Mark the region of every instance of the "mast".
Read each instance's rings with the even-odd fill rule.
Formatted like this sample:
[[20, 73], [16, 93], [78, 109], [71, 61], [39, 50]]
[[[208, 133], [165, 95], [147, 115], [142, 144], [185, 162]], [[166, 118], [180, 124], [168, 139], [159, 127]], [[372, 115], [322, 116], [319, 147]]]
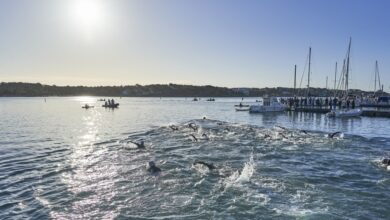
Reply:
[[328, 89], [328, 76], [326, 76], [326, 89]]
[[309, 47], [309, 56], [308, 71], [308, 77], [307, 92], [307, 96], [311, 95], [310, 94], [309, 91], [310, 93], [310, 80], [311, 64], [311, 47]]
[[374, 95], [376, 93], [376, 89], [377, 77], [377, 62], [376, 60], [375, 69], [375, 75], [374, 88]]
[[294, 72], [294, 99], [296, 96], [296, 75], [297, 65], [295, 65]]
[[345, 80], [345, 94], [347, 98], [348, 94], [348, 87], [349, 85], [348, 80], [349, 76], [350, 62], [350, 57], [351, 41], [351, 37], [350, 39], [348, 48], [347, 57], [346, 71]]
[[335, 67], [335, 71], [334, 86], [334, 97], [336, 92], [336, 88], [337, 74], [337, 63], [336, 61]]
[[379, 88], [381, 91], [381, 85], [379, 72], [378, 61], [376, 61], [376, 70], [378, 77], [378, 82]]

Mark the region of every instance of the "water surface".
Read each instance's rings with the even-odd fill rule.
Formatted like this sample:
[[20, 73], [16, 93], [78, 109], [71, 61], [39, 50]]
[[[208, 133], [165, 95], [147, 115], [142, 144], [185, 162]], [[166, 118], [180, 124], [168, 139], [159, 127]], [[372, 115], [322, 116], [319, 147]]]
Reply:
[[[179, 98], [128, 98], [116, 99], [121, 104], [119, 109], [111, 110], [98, 107], [102, 104], [90, 97], [67, 97], [59, 98], [23, 98], [0, 98], [0, 218], [67, 219], [126, 219], [130, 218], [161, 219], [297, 219], [349, 219], [353, 218], [386, 219], [390, 216], [388, 201], [390, 194], [390, 172], [378, 162], [390, 153], [389, 119], [375, 118], [329, 119], [320, 114], [295, 113], [259, 114], [252, 115], [246, 112], [235, 112], [233, 105], [238, 103], [241, 99], [229, 98], [219, 99], [215, 102], [193, 102], [189, 99]], [[146, 172], [146, 163], [153, 159], [163, 171], [158, 177]], [[217, 169], [211, 170], [192, 163], [198, 160], [213, 163]], [[146, 149], [138, 149], [129, 141], [135, 141], [145, 139]], [[330, 139], [325, 134], [341, 130], [345, 137]], [[94, 109], [82, 110], [81, 105], [87, 103], [95, 105]], [[187, 126], [192, 122], [199, 128], [195, 131]], [[173, 124], [178, 127], [177, 131], [170, 128]]]

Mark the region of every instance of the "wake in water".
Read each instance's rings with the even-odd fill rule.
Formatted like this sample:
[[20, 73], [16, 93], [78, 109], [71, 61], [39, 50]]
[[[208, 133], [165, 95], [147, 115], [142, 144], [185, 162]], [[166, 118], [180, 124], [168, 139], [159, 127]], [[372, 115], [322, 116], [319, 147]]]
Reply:
[[[68, 157], [59, 151], [58, 157], [65, 160], [64, 164], [49, 163], [53, 170], [49, 177], [41, 179], [46, 185], [35, 184], [33, 190], [34, 202], [40, 204], [50, 217], [64, 219], [95, 218], [151, 218], [228, 219], [288, 218], [305, 217], [331, 219], [337, 216], [359, 217], [359, 213], [351, 212], [348, 207], [364, 210], [370, 213], [369, 218], [381, 218], [374, 213], [387, 212], [386, 200], [390, 195], [388, 172], [384, 172], [379, 159], [383, 149], [379, 145], [389, 148], [386, 140], [368, 140], [363, 138], [336, 133], [332, 135], [311, 131], [292, 129], [277, 125], [270, 128], [230, 123], [206, 119], [200, 119], [177, 124], [171, 124], [140, 132], [131, 133], [125, 138], [98, 142], [88, 145], [77, 146]], [[13, 192], [18, 209], [31, 206], [28, 200], [19, 199], [17, 192]], [[4, 172], [3, 177], [8, 180], [7, 187], [12, 190], [12, 183], [21, 184], [12, 174]], [[148, 169], [152, 160], [161, 171], [157, 179]], [[66, 196], [73, 199], [61, 201]], [[46, 192], [52, 188], [52, 194]], [[379, 161], [372, 162], [374, 158]]]

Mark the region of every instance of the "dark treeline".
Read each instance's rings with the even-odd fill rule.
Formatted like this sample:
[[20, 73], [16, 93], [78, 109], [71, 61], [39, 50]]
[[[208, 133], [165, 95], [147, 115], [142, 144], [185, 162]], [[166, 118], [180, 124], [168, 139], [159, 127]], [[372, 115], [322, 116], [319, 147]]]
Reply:
[[[7, 97], [15, 97], [19, 96], [24, 97], [47, 96], [78, 96], [82, 95], [99, 96], [112, 96], [135, 97], [258, 97], [266, 95], [271, 96], [281, 96], [286, 97], [294, 95], [294, 90], [291, 88], [285, 88], [281, 87], [273, 88], [228, 88], [224, 87], [184, 85], [172, 84], [137, 85], [121, 86], [98, 86], [94, 87], [78, 86], [66, 86], [44, 85], [37, 83], [26, 83], [14, 82], [6, 83], [2, 82], [0, 85], [0, 96]], [[329, 90], [322, 88], [310, 88], [310, 96], [333, 96], [333, 90]], [[359, 90], [351, 90], [350, 93], [357, 95], [368, 95], [370, 93]], [[303, 89], [298, 89], [296, 94], [305, 95], [305, 90]]]

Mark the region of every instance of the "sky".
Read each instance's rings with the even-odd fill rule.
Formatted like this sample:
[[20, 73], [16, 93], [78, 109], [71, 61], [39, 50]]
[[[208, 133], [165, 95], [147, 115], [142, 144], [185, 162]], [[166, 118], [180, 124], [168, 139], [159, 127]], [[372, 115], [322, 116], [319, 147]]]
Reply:
[[374, 64], [378, 59], [381, 82], [384, 86], [385, 91], [390, 91], [390, 1], [382, 0], [166, 0], [0, 0], [0, 82], [38, 82], [46, 84], [67, 85], [85, 85], [89, 86], [102, 85], [165, 84], [170, 83], [235, 87], [293, 87], [294, 77], [294, 65], [297, 65], [297, 87], [305, 87], [307, 83], [307, 67], [302, 83], [300, 83], [307, 61], [309, 47], [312, 48], [312, 68], [310, 85], [314, 87], [325, 87], [327, 76], [329, 89], [333, 87], [336, 61], [341, 66], [347, 50], [349, 38], [352, 37], [350, 87], [366, 90], [374, 90]]

